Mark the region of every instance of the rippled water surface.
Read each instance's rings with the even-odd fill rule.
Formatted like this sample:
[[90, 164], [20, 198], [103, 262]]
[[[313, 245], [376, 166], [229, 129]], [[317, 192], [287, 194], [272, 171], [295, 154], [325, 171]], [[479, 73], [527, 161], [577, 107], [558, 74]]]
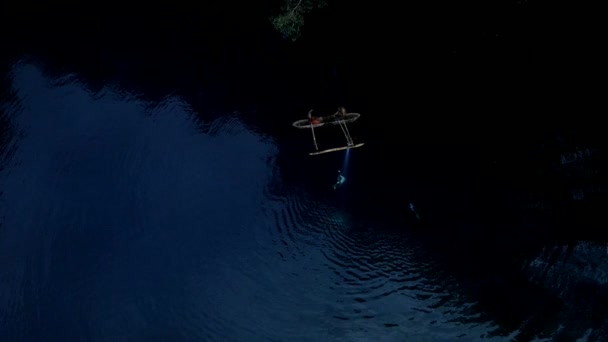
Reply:
[[25, 63], [13, 66], [12, 90], [0, 105], [3, 125], [0, 188], [0, 341], [293, 341], [476, 341], [483, 337], [494, 340], [509, 340], [508, 336], [489, 338], [497, 327], [481, 319], [475, 304], [460, 294], [458, 282], [436, 264], [415, 239], [345, 211], [332, 200], [309, 193], [304, 186], [285, 182], [276, 161], [280, 146], [251, 129], [240, 118], [247, 113], [223, 113], [219, 118], [196, 111], [179, 97], [168, 97], [161, 103], [144, 102], [109, 86], [93, 94], [69, 75], [50, 80], [36, 67]]

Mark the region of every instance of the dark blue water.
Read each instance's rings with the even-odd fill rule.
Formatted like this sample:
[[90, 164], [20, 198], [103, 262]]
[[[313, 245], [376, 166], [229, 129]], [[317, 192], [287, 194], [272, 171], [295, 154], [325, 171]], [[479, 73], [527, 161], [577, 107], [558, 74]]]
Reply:
[[[141, 52], [130, 59], [125, 50], [108, 48], [106, 56], [77, 46], [70, 54], [54, 53], [54, 64], [72, 64], [80, 72], [64, 72], [26, 59], [11, 63], [0, 96], [0, 341], [336, 341], [495, 341], [600, 340], [608, 325], [606, 318], [606, 246], [580, 242], [566, 253], [566, 247], [525, 250], [539, 234], [552, 234], [553, 226], [532, 235], [538, 224], [529, 218], [525, 224], [507, 215], [501, 206], [514, 205], [506, 190], [520, 184], [510, 179], [496, 187], [494, 156], [504, 175], [518, 168], [506, 162], [505, 151], [484, 150], [482, 142], [444, 144], [415, 124], [406, 125], [394, 136], [377, 117], [391, 113], [366, 107], [364, 98], [357, 102], [363, 115], [358, 125], [350, 126], [352, 134], [367, 145], [350, 152], [347, 165], [344, 152], [313, 158], [306, 154], [313, 148], [309, 132], [292, 129], [291, 122], [304, 116], [309, 105], [334, 110], [333, 104], [307, 95], [326, 92], [306, 84], [295, 89], [281, 83], [261, 86], [260, 77], [267, 71], [254, 62], [215, 64], [206, 59], [200, 69], [180, 65], [175, 59], [163, 64]], [[344, 143], [342, 137], [319, 131], [324, 145]], [[331, 188], [341, 167], [348, 181], [339, 192]], [[188, 52], [168, 49], [181, 59], [197, 59]], [[407, 207], [413, 201], [423, 220], [419, 222]], [[308, 86], [298, 105], [285, 106]], [[519, 265], [518, 255], [528, 253], [533, 257]], [[409, 122], [429, 121], [408, 114]], [[64, 51], [51, 43], [48, 51]], [[156, 91], [150, 84], [169, 85]], [[181, 83], [181, 92], [167, 89]], [[241, 100], [245, 105], [225, 106]], [[582, 222], [572, 216], [572, 226]]]
[[[365, 220], [344, 209], [339, 196], [332, 192], [333, 172], [327, 177], [326, 192], [307, 190], [306, 182], [285, 181], [276, 160], [280, 147], [268, 136], [263, 136], [240, 119], [248, 113], [230, 112], [208, 119], [176, 95], [157, 103], [145, 102], [108, 84], [94, 94], [72, 77], [46, 78], [38, 67], [24, 62], [12, 66], [10, 91], [1, 105], [5, 126], [0, 183], [0, 336], [2, 341], [148, 341], [152, 340], [199, 341], [440, 340], [476, 341], [500, 328], [475, 307], [475, 300], [464, 295], [454, 277], [442, 269], [425, 248], [402, 231], [384, 229], [385, 222]], [[294, 156], [290, 162], [303, 168], [306, 158]], [[509, 332], [491, 340], [509, 340]]]

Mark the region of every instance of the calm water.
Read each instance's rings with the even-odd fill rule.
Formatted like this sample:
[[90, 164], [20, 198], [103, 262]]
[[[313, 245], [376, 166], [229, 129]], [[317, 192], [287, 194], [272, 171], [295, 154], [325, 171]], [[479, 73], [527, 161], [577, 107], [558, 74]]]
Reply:
[[[342, 205], [343, 198], [331, 191], [332, 175], [325, 191], [308, 191], [308, 182], [289, 181], [277, 161], [280, 148], [272, 137], [262, 135], [242, 119], [247, 113], [201, 113], [177, 96], [170, 96], [160, 103], [145, 102], [110, 85], [92, 94], [69, 74], [59, 79], [47, 79], [36, 66], [21, 62], [13, 66], [11, 91], [0, 104], [3, 123], [0, 180], [0, 341], [436, 341], [509, 341], [519, 332], [501, 327], [461, 290], [462, 284], [433, 258], [430, 252], [404, 229], [385, 229], [386, 220], [363, 218]], [[289, 164], [298, 169], [306, 158], [295, 155]]]

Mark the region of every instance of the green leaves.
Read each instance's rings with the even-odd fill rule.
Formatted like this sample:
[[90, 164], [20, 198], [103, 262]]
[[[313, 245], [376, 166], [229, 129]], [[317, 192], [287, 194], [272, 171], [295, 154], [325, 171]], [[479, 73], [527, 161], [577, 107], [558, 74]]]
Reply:
[[272, 23], [275, 29], [281, 33], [284, 38], [294, 41], [298, 39], [301, 35], [301, 28], [304, 23], [304, 18], [303, 14], [298, 13], [288, 14], [282, 14], [277, 16], [272, 19]]
[[282, 34], [284, 38], [291, 40], [292, 42], [298, 39], [301, 35], [301, 29], [304, 24], [304, 17], [313, 10], [327, 6], [325, 0], [285, 0], [285, 4], [281, 7], [282, 13], [271, 18], [271, 21], [275, 29]]

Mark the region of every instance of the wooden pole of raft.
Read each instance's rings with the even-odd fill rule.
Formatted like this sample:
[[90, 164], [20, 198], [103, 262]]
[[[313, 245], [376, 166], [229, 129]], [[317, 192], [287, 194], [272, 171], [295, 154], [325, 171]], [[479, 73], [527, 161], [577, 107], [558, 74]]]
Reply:
[[309, 155], [317, 155], [332, 152], [350, 149], [360, 147], [364, 145], [364, 143], [358, 143], [358, 144], [347, 146], [332, 148], [325, 150], [314, 152], [309, 153]]
[[311, 130], [313, 138], [314, 146], [315, 144], [315, 148], [318, 152], [318, 148], [315, 135], [314, 132], [314, 127], [313, 129], [314, 124], [311, 122], [310, 121], [311, 126]]

